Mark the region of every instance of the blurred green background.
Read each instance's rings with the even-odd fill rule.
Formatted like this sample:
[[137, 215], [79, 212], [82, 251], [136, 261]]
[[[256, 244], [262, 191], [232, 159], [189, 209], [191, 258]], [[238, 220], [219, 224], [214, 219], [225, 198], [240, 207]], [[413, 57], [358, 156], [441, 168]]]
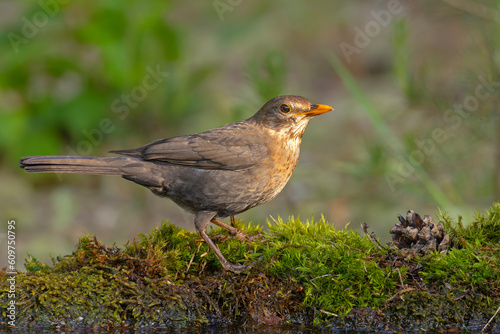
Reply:
[[[119, 246], [140, 232], [145, 233], [165, 219], [193, 230], [192, 217], [167, 200], [156, 197], [147, 190], [117, 177], [27, 174], [17, 167], [20, 156], [44, 154], [66, 154], [105, 155], [108, 150], [137, 147], [157, 139], [198, 132], [249, 117], [269, 98], [282, 94], [304, 95], [314, 102], [331, 105], [336, 110], [311, 121], [303, 139], [301, 160], [286, 188], [275, 200], [238, 216], [247, 221], [264, 222], [269, 215], [287, 217], [291, 214], [305, 219], [322, 216], [340, 228], [349, 222], [356, 230], [360, 223], [368, 223], [384, 242], [390, 239], [387, 229], [397, 223], [396, 215], [409, 209], [434, 216], [439, 208], [470, 221], [473, 210], [484, 210], [500, 197], [500, 128], [498, 108], [500, 100], [500, 1], [445, 0], [428, 2], [412, 1], [269, 1], [216, 0], [197, 2], [158, 0], [141, 1], [91, 0], [85, 2], [64, 0], [17, 1], [0, 0], [0, 208], [2, 223], [0, 243], [5, 246], [8, 218], [17, 221], [18, 269], [27, 251], [42, 260], [69, 252], [83, 233], [95, 233], [102, 242]], [[1, 257], [0, 268], [7, 260]]]

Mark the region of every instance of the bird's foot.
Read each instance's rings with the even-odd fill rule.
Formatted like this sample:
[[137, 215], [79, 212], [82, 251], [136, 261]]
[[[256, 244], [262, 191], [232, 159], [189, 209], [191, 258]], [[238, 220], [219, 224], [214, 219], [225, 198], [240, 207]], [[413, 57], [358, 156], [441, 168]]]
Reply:
[[241, 242], [243, 241], [250, 242], [254, 242], [263, 237], [262, 236], [260, 233], [259, 233], [255, 235], [248, 235], [246, 232], [239, 230], [234, 233], [233, 234], [236, 239]]
[[212, 223], [228, 231], [233, 234], [234, 237], [240, 241], [246, 241], [253, 242], [257, 240], [257, 239], [261, 237], [260, 233], [256, 235], [252, 236], [247, 235], [245, 232], [235, 227], [229, 225], [225, 223], [214, 218], [214, 219], [211, 220]]

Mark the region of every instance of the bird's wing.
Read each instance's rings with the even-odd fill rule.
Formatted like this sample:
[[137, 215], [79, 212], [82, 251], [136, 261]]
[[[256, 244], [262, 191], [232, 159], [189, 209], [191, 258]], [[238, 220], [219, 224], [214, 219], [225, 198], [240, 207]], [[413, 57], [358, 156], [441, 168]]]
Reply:
[[268, 152], [267, 145], [262, 137], [240, 129], [236, 122], [234, 126], [228, 126], [219, 128], [198, 134], [186, 136], [176, 137], [156, 141], [135, 150], [111, 151], [114, 153], [136, 156], [149, 161], [160, 161], [178, 165], [191, 166], [204, 169], [214, 169], [237, 170], [246, 169], [265, 159]]

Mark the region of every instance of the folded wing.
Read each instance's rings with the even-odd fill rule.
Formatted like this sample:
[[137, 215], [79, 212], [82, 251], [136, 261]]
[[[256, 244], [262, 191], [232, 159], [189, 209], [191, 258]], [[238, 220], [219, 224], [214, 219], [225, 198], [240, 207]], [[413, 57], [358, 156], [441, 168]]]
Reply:
[[226, 126], [195, 135], [175, 137], [156, 141], [146, 145], [137, 149], [127, 150], [111, 151], [111, 153], [140, 157], [145, 160], [164, 162], [172, 164], [195, 167], [205, 169], [243, 170], [251, 167], [264, 159], [267, 155], [267, 146], [262, 136], [252, 132], [251, 129], [241, 127], [237, 122]]

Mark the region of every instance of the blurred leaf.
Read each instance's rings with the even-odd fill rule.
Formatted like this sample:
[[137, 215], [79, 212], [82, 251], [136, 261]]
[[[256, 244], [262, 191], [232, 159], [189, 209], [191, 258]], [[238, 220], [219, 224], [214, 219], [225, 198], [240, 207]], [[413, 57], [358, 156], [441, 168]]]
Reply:
[[408, 63], [410, 59], [410, 53], [408, 49], [408, 27], [405, 19], [397, 18], [394, 23], [393, 34], [393, 44], [395, 56], [394, 59], [394, 73], [401, 87], [403, 87], [403, 91], [405, 92], [408, 99], [411, 100], [411, 89], [412, 85], [410, 84], [409, 79]]
[[109, 43], [115, 43], [123, 38], [129, 25], [125, 16], [124, 17], [125, 12], [120, 8], [113, 9], [111, 8], [106, 8], [93, 11], [91, 18], [90, 16], [89, 24], [83, 26], [81, 31], [82, 35], [86, 40], [88, 42], [95, 43], [101, 45], [105, 45]]
[[134, 79], [130, 75], [133, 61], [130, 56], [127, 49], [123, 43], [117, 41], [115, 42], [111, 42], [104, 45], [100, 48], [102, 52], [106, 73], [105, 74], [106, 79], [111, 81], [116, 87], [125, 87], [137, 84], [131, 79]]
[[[402, 18], [396, 18], [393, 27], [393, 38], [394, 60], [394, 64], [393, 68], [394, 74], [405, 95], [407, 100], [411, 103], [417, 102], [423, 98], [424, 94], [418, 83], [416, 82], [415, 75], [410, 67], [410, 63], [412, 62], [413, 54], [410, 49], [409, 40], [409, 28], [406, 19]], [[421, 75], [425, 75], [425, 69], [421, 68]]]
[[24, 134], [26, 130], [27, 116], [26, 114], [20, 111], [6, 113], [4, 112], [0, 112], [0, 124], [2, 124], [2, 131], [0, 131], [0, 151], [15, 152], [19, 152], [19, 146]]
[[163, 23], [165, 22], [158, 21], [154, 26], [153, 30], [158, 40], [163, 42], [159, 45], [161, 45], [163, 50], [163, 55], [166, 60], [171, 61], [175, 61], [179, 59], [180, 54], [180, 50], [179, 39], [177, 31], [170, 25]]
[[[27, 131], [24, 135], [24, 137], [21, 143], [20, 150], [23, 156], [28, 155], [38, 155], [59, 154], [63, 154], [63, 152], [60, 152], [61, 148], [61, 142], [57, 134], [49, 128], [41, 129]], [[20, 158], [20, 156], [16, 158]]]
[[262, 101], [266, 101], [272, 98], [283, 94], [287, 71], [284, 57], [280, 51], [270, 51], [264, 58], [262, 61], [255, 59], [249, 62], [247, 66], [247, 73], [251, 82]]
[[110, 118], [114, 116], [111, 113], [110, 107], [104, 99], [92, 91], [88, 91], [80, 95], [66, 104], [54, 105], [51, 108], [61, 121], [61, 127], [68, 130], [68, 131], [75, 140], [82, 136], [82, 131], [85, 130], [90, 131], [95, 128], [98, 128], [101, 120], [105, 118]]

